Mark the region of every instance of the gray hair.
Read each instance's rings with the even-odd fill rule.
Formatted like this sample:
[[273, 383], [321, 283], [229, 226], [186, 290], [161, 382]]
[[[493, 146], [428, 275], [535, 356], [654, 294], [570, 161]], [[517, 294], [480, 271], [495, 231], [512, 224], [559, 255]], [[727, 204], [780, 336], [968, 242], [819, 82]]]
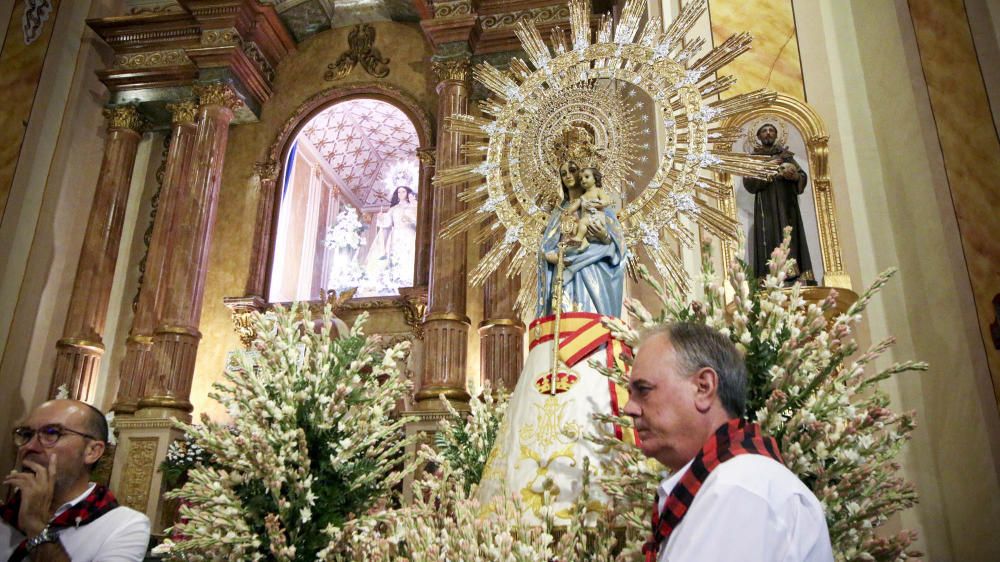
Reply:
[[740, 417], [744, 415], [747, 397], [747, 371], [744, 359], [730, 339], [716, 330], [703, 324], [694, 322], [678, 322], [658, 325], [642, 332], [639, 345], [656, 336], [666, 336], [677, 353], [688, 376], [703, 368], [712, 368], [718, 375], [718, 395], [723, 407], [731, 417]]

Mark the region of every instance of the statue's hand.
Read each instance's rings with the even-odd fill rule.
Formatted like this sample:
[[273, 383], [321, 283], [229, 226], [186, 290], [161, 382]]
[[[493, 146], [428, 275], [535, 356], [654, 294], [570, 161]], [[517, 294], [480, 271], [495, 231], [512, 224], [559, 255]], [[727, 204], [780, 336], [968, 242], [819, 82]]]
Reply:
[[544, 255], [546, 261], [552, 265], [556, 265], [558, 262], [558, 252], [554, 251], [547, 251]]
[[794, 180], [798, 179], [798, 171], [794, 165], [790, 163], [785, 163], [781, 165], [781, 176], [786, 179], [790, 180]]
[[587, 236], [598, 240], [602, 243], [606, 244], [610, 242], [610, 236], [608, 233], [605, 220], [591, 220], [588, 225], [587, 232]]

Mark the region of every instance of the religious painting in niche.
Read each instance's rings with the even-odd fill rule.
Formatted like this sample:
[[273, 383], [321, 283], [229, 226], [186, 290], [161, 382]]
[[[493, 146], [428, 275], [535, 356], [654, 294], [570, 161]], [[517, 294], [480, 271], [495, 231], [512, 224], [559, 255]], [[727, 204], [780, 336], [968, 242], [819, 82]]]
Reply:
[[746, 253], [743, 257], [758, 278], [763, 277], [771, 251], [781, 242], [781, 233], [785, 226], [793, 226], [792, 255], [798, 266], [798, 275], [794, 279], [810, 285], [822, 284], [824, 271], [813, 191], [805, 140], [801, 131], [791, 123], [777, 116], [764, 116], [744, 124], [742, 140], [737, 143], [736, 149], [748, 153], [769, 155], [781, 165], [782, 172], [769, 180], [757, 180], [749, 178], [736, 178], [736, 210], [746, 243]]
[[398, 288], [413, 286], [419, 164], [416, 152], [419, 142], [415, 126], [403, 112], [390, 103], [376, 99], [360, 98], [336, 103], [319, 112], [303, 126], [290, 145], [283, 168], [279, 214], [269, 287], [269, 301], [276, 302], [317, 299], [327, 290], [358, 289], [356, 297], [396, 295]]

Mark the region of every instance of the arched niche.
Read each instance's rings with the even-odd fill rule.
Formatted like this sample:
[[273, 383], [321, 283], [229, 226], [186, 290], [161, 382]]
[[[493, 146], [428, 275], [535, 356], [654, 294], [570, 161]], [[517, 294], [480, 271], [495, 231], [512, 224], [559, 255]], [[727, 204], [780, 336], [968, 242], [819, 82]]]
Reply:
[[[282, 199], [290, 153], [295, 140], [303, 129], [316, 117], [333, 106], [357, 100], [369, 100], [390, 105], [401, 113], [414, 127], [418, 143], [415, 151], [419, 161], [417, 187], [417, 206], [413, 285], [419, 287], [426, 286], [428, 278], [431, 209], [433, 198], [430, 187], [430, 178], [433, 174], [433, 133], [430, 117], [412, 96], [387, 84], [368, 84], [331, 88], [315, 94], [298, 107], [287, 120], [271, 144], [266, 161], [257, 164], [255, 175], [261, 186], [262, 205], [258, 209], [257, 225], [254, 243], [254, 270], [248, 283], [247, 293], [269, 299], [281, 211]], [[374, 305], [387, 299], [377, 298], [368, 304]]]
[[[793, 151], [797, 153], [799, 164], [807, 168], [808, 180], [807, 192], [809, 196], [804, 202], [800, 197], [800, 207], [810, 243], [810, 252], [815, 268], [816, 256], [821, 256], [823, 286], [851, 289], [851, 280], [844, 269], [837, 225], [837, 218], [831, 182], [829, 176], [829, 136], [822, 120], [809, 105], [795, 98], [779, 93], [772, 105], [735, 116], [726, 120], [722, 126], [744, 129], [744, 139], [755, 132], [747, 129], [765, 120], [777, 122], [785, 127], [786, 142]], [[720, 200], [721, 210], [740, 222], [742, 226], [746, 224], [746, 218], [741, 216], [742, 181], [724, 173], [718, 175], [718, 179], [731, 187], [728, 197]], [[735, 246], [729, 245], [723, 247], [723, 259], [727, 264], [735, 251]], [[746, 150], [742, 140], [722, 148], [737, 151]], [[804, 161], [801, 157], [803, 148], [806, 156]]]

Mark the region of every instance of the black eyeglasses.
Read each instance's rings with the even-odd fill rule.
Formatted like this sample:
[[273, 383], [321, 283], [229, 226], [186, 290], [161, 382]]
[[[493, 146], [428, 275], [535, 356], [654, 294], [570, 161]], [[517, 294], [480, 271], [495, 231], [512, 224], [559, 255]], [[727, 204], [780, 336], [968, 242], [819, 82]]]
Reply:
[[36, 430], [25, 426], [18, 427], [13, 430], [13, 439], [15, 446], [20, 447], [28, 443], [37, 433], [40, 444], [44, 447], [52, 447], [65, 435], [69, 434], [78, 435], [87, 439], [98, 440], [98, 438], [85, 433], [66, 428], [60, 425], [46, 425]]

